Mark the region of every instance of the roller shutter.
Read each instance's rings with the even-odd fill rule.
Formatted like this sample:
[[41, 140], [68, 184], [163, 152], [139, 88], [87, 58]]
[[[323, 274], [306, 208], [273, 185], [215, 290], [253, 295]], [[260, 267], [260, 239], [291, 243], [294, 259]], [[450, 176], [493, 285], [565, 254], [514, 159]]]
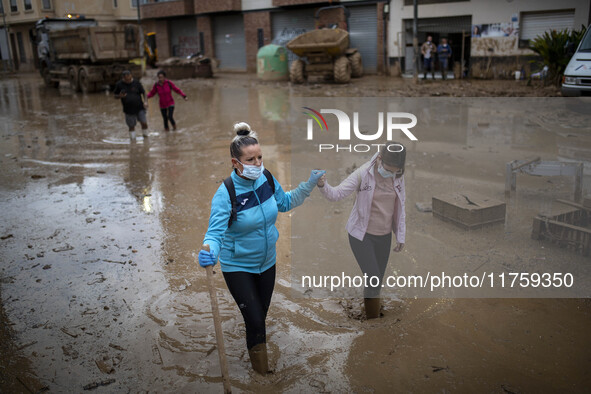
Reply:
[[375, 3], [369, 6], [349, 7], [350, 15], [348, 22], [350, 37], [350, 47], [357, 48], [361, 55], [365, 72], [372, 73], [377, 72], [378, 47], [377, 22], [377, 7]]
[[186, 18], [182, 19], [177, 19], [169, 21], [170, 29], [170, 38], [172, 54], [174, 56], [184, 57], [195, 53], [199, 51], [199, 44], [197, 28], [197, 24], [195, 18]]
[[521, 25], [520, 38], [523, 40], [531, 40], [542, 34], [548, 30], [557, 30], [572, 29], [574, 26], [574, 10], [567, 10], [567, 11], [536, 13], [522, 13], [521, 18]]
[[246, 60], [244, 24], [243, 15], [225, 15], [214, 17], [214, 34], [215, 56], [220, 62], [220, 69], [226, 71], [246, 71]]

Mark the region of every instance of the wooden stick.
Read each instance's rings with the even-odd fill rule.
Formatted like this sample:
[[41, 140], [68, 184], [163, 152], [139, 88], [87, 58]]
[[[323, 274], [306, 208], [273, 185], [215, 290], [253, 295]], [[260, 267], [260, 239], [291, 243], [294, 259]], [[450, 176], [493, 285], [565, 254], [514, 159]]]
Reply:
[[512, 167], [512, 170], [515, 171], [522, 168], [526, 166], [534, 163], [541, 160], [541, 157], [537, 157], [537, 158], [527, 161], [521, 164], [516, 167]]
[[[224, 392], [226, 394], [231, 394], [231, 387], [229, 379], [229, 375], [222, 330], [218, 304], [215, 289], [213, 274], [213, 266], [206, 266], [207, 279], [213, 317], [220, 364], [223, 382]], [[209, 252], [210, 250], [209, 245], [203, 245], [202, 250]]]

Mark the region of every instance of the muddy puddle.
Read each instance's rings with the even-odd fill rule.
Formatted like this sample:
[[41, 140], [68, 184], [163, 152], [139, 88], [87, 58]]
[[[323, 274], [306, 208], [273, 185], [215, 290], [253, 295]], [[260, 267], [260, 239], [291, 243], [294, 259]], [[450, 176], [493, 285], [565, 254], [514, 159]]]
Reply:
[[[295, 97], [326, 96], [326, 90], [269, 83], [259, 86], [246, 76], [178, 82], [190, 101], [176, 100], [177, 132], [164, 133], [156, 100], [149, 103], [149, 138], [129, 142], [120, 103], [109, 94], [77, 95], [66, 89], [48, 90], [37, 75], [0, 80], [0, 195], [2, 203], [0, 252], [1, 386], [3, 392], [85, 392], [222, 392], [222, 387], [205, 276], [195, 259], [207, 226], [211, 197], [229, 171], [228, 149], [233, 122], [244, 119], [259, 132], [266, 165], [287, 190], [301, 180], [293, 168], [294, 159], [312, 161], [316, 156], [292, 150], [293, 128], [288, 121]], [[486, 392], [583, 391], [589, 387], [591, 306], [587, 299], [522, 299], [384, 298], [383, 318], [365, 322], [360, 297], [305, 297], [293, 290], [292, 247], [300, 241], [300, 228], [292, 222], [317, 222], [319, 228], [341, 236], [352, 201], [329, 207], [315, 191], [309, 204], [279, 216], [278, 275], [267, 324], [271, 366], [274, 373], [262, 378], [251, 371], [245, 344], [243, 320], [218, 271], [215, 276], [232, 386], [235, 392], [380, 392], [403, 391]], [[529, 239], [531, 218], [558, 198], [571, 198], [573, 184], [570, 178], [519, 177], [517, 195], [508, 200], [509, 224], [505, 227], [464, 234], [415, 209], [414, 203], [428, 200], [435, 193], [466, 185], [503, 200], [504, 172], [497, 164], [541, 154], [545, 158], [591, 160], [588, 124], [575, 117], [557, 120], [572, 124], [555, 132], [557, 119], [540, 114], [527, 133], [500, 131], [483, 121], [474, 123], [471, 133], [457, 133], [455, 128], [425, 131], [424, 141], [410, 149], [407, 182], [407, 246], [402, 257], [391, 256], [390, 266], [403, 262], [434, 261], [444, 243], [446, 256], [461, 256], [463, 263], [514, 262], [519, 253], [528, 270], [541, 257], [559, 260], [562, 266], [589, 264], [589, 259], [569, 250]], [[378, 96], [382, 85], [375, 76], [354, 94]], [[585, 117], [589, 101], [577, 104]], [[507, 247], [494, 249], [498, 240], [508, 240]], [[589, 178], [585, 178], [585, 192], [591, 192]], [[334, 182], [346, 174], [334, 172]], [[149, 88], [151, 78], [141, 80]]]

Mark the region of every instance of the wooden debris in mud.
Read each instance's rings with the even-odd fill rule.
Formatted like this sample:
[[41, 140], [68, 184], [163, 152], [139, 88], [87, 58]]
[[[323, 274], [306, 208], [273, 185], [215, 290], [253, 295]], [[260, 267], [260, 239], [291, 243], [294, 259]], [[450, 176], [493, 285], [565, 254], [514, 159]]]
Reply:
[[104, 380], [90, 383], [84, 386], [83, 387], [84, 390], [92, 390], [99, 387], [100, 386], [106, 386], [111, 384], [115, 382], [116, 380], [112, 378], [110, 379]]
[[100, 371], [106, 374], [110, 374], [114, 372], [116, 372], [115, 371], [112, 365], [107, 364], [104, 360], [95, 360], [95, 364], [96, 364]]
[[532, 234], [532, 239], [549, 241], [562, 247], [566, 247], [580, 253], [584, 256], [591, 256], [591, 209], [582, 205], [570, 201], [560, 200], [556, 200], [552, 212], [548, 215], [540, 214], [533, 219]]
[[505, 219], [506, 203], [472, 192], [457, 192], [438, 196], [433, 196], [432, 201], [432, 208], [433, 216], [437, 217], [445, 221], [451, 222], [464, 229], [469, 230], [480, 228], [487, 225], [498, 223], [504, 223]]

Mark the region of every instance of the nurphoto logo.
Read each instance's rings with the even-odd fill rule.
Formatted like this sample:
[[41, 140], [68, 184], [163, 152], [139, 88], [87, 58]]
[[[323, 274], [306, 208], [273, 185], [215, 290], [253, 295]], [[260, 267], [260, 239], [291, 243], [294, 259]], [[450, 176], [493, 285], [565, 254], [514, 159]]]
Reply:
[[[302, 107], [307, 111], [303, 113], [310, 117], [307, 121], [307, 140], [313, 140], [314, 136], [314, 124], [316, 123], [322, 132], [329, 131], [327, 122], [322, 114], [331, 114], [336, 116], [338, 123], [338, 141], [350, 141], [353, 133], [354, 137], [363, 141], [375, 141], [382, 138], [385, 129], [387, 141], [393, 141], [393, 131], [400, 130], [412, 141], [419, 141], [416, 137], [409, 129], [413, 128], [417, 123], [417, 119], [414, 114], [403, 112], [378, 112], [378, 129], [373, 134], [361, 131], [359, 127], [359, 112], [353, 112], [353, 128], [351, 125], [350, 117], [343, 111], [336, 109], [321, 109], [317, 111], [309, 107]], [[386, 144], [358, 144], [354, 145], [324, 144], [319, 144], [319, 152], [326, 150], [332, 150], [364, 153], [370, 151], [374, 147], [377, 149]]]

